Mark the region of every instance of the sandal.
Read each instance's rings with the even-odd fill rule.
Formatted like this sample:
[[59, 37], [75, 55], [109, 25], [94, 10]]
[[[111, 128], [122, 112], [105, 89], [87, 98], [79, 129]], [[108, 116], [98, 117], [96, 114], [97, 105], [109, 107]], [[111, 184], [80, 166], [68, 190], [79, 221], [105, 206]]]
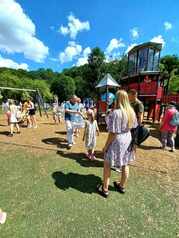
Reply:
[[109, 195], [109, 191], [105, 191], [102, 184], [99, 184], [97, 187], [97, 192], [102, 196], [105, 198], [107, 198]]
[[125, 192], [125, 188], [121, 187], [120, 183], [117, 183], [116, 181], [112, 183], [114, 184], [114, 186], [118, 192], [122, 193], [123, 195]]
[[96, 158], [94, 154], [91, 155], [91, 160], [96, 160]]

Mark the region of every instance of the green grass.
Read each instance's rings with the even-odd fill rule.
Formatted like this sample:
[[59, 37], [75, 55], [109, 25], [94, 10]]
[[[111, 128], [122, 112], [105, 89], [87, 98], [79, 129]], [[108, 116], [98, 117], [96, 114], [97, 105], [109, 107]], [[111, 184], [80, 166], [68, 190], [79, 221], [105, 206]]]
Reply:
[[[78, 154], [74, 157], [69, 154], [69, 157], [53, 153], [38, 155], [38, 151], [34, 152], [28, 152], [22, 149], [15, 149], [8, 153], [5, 151], [0, 153], [0, 207], [8, 213], [6, 224], [0, 226], [0, 238], [52, 238], [73, 237], [77, 238], [104, 237], [141, 238], [139, 237], [152, 238], [172, 238], [176, 237], [177, 231], [177, 217], [175, 204], [173, 198], [168, 195], [160, 186], [160, 181], [154, 176], [140, 175], [140, 171], [135, 168], [131, 168], [131, 173], [127, 193], [124, 195], [119, 194], [111, 187], [110, 197], [106, 200], [95, 193], [95, 187], [101, 178], [102, 172], [102, 163], [98, 162], [94, 164], [83, 159]], [[117, 174], [113, 172], [111, 181], [115, 179]]]

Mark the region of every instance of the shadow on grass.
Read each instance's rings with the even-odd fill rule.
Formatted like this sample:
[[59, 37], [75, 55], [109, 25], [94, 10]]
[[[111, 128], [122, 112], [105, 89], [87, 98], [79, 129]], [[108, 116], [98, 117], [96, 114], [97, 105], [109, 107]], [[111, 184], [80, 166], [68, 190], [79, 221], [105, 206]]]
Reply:
[[161, 150], [160, 146], [152, 146], [146, 145], [148, 146], [144, 145], [141, 145], [137, 147], [140, 149], [147, 150], [151, 150], [160, 149]]
[[48, 125], [57, 125], [55, 123], [45, 122], [39, 124]]
[[0, 131], [0, 135], [4, 135], [7, 136], [11, 133], [8, 131]]
[[106, 125], [104, 124], [100, 124], [99, 127], [99, 131], [102, 132], [107, 132]]
[[66, 131], [56, 131], [55, 133], [57, 134], [66, 135]]
[[96, 188], [99, 183], [101, 183], [101, 178], [92, 174], [84, 175], [79, 174], [75, 173], [71, 173], [65, 174], [63, 172], [57, 171], [52, 174], [52, 178], [54, 179], [56, 187], [65, 191], [66, 190], [70, 188], [72, 188], [84, 193], [96, 193]]
[[9, 126], [10, 125], [4, 124], [0, 124], [1, 127]]
[[97, 159], [93, 161], [87, 159], [85, 154], [83, 153], [66, 152], [62, 151], [57, 151], [57, 154], [65, 158], [71, 159], [74, 160], [82, 166], [85, 167], [103, 167], [103, 161], [101, 160], [97, 160]]
[[66, 140], [64, 138], [60, 138], [54, 137], [52, 138], [46, 138], [41, 141], [44, 143], [50, 145], [56, 145], [58, 149], [59, 148], [66, 148], [67, 146]]

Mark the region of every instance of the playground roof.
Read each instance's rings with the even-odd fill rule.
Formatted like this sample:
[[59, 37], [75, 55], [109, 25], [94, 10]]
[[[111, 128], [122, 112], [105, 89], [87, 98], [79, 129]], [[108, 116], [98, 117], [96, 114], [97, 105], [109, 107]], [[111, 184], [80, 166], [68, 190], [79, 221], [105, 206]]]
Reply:
[[107, 87], [107, 86], [114, 87], [120, 87], [120, 86], [113, 78], [108, 72], [104, 77], [104, 78], [100, 80], [100, 81], [96, 87], [96, 88]]
[[136, 46], [135, 46], [127, 53], [129, 54], [133, 53], [142, 48], [152, 48], [158, 51], [160, 51], [162, 48], [162, 44], [161, 43], [151, 42], [145, 42], [147, 43], [140, 44]]

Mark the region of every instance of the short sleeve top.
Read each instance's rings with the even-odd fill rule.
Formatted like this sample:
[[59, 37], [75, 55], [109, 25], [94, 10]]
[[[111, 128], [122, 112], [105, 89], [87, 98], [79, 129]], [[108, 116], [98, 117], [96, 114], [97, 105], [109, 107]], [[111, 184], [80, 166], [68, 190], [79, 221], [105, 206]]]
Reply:
[[[108, 132], [114, 133], [118, 134], [127, 132], [131, 129], [128, 126], [128, 120], [127, 115], [126, 115], [119, 109], [114, 110], [112, 113], [110, 113], [108, 120], [108, 124], [107, 126]], [[137, 121], [135, 116], [134, 120], [134, 124], [133, 122], [132, 128], [138, 127], [137, 126]]]
[[143, 103], [139, 100], [138, 99], [133, 103], [131, 103], [131, 105], [133, 108], [135, 112], [137, 117], [138, 117], [138, 113], [143, 113], [144, 111], [144, 107]]
[[[68, 110], [79, 111], [79, 107], [77, 103], [73, 104], [69, 102], [66, 102], [65, 105], [65, 110]], [[65, 120], [69, 120], [73, 122], [76, 121], [75, 115], [76, 116], [75, 114], [65, 112]]]
[[177, 128], [177, 126], [174, 126], [170, 125], [170, 121], [171, 121], [173, 116], [176, 112], [177, 111], [174, 107], [172, 108], [167, 109], [164, 115], [163, 122], [163, 124], [161, 128], [161, 131], [166, 131], [175, 132]]

